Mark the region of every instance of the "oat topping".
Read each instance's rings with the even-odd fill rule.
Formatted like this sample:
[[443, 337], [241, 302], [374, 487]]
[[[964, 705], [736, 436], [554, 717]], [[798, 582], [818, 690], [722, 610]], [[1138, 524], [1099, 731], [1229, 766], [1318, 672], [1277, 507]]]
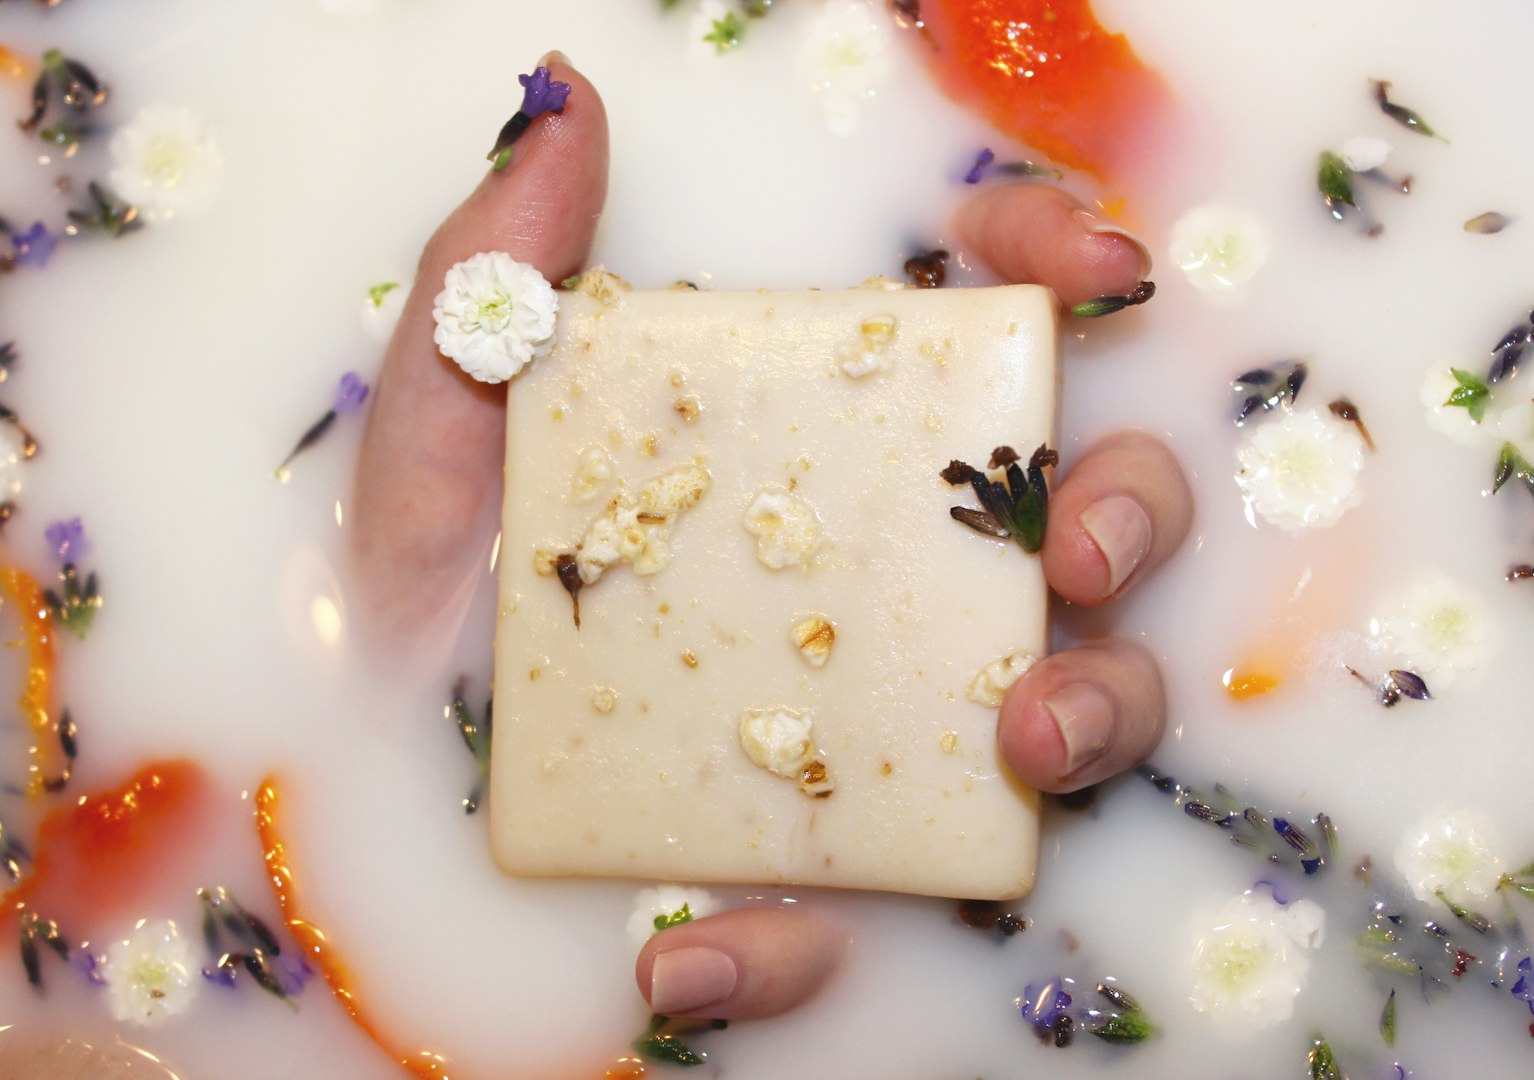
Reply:
[[571, 483], [571, 500], [578, 504], [590, 503], [603, 495], [613, 479], [613, 465], [611, 457], [605, 449], [596, 445], [590, 445], [579, 454], [577, 468]]
[[802, 791], [817, 798], [831, 794], [832, 786], [829, 771], [816, 750], [812, 737], [813, 713], [783, 708], [766, 709], [751, 709], [742, 714], [739, 724], [739, 743], [753, 764], [781, 778], [798, 782]]
[[867, 375], [888, 370], [893, 366], [893, 359], [888, 352], [896, 330], [896, 318], [892, 315], [875, 315], [862, 321], [857, 337], [839, 346], [837, 350], [837, 359], [842, 370], [851, 378], [861, 378]]
[[830, 656], [836, 637], [835, 625], [823, 615], [812, 615], [792, 627], [791, 639], [803, 660], [813, 668], [823, 668]]
[[967, 699], [977, 704], [990, 708], [996, 708], [1001, 705], [1006, 692], [1035, 663], [1035, 657], [1025, 652], [1014, 651], [990, 662], [976, 674], [966, 690]]
[[781, 569], [792, 566], [809, 568], [825, 542], [823, 526], [810, 504], [781, 487], [770, 486], [760, 490], [744, 513], [742, 519], [742, 526], [756, 538], [756, 556], [759, 562], [771, 569]]
[[636, 574], [649, 575], [657, 573], [668, 565], [671, 557], [670, 540], [674, 519], [700, 500], [712, 482], [707, 470], [698, 465], [685, 465], [645, 481], [633, 495], [622, 491], [611, 500], [605, 512], [592, 523], [577, 549], [575, 558], [581, 581], [588, 585], [594, 583], [608, 567], [621, 562], [629, 563]]

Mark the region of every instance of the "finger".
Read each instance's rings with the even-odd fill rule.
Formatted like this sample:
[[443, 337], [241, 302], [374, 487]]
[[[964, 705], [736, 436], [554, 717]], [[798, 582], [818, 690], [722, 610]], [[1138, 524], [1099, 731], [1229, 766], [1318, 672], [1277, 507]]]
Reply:
[[735, 1019], [774, 1016], [810, 998], [826, 980], [846, 945], [846, 935], [829, 919], [805, 911], [778, 909], [741, 909], [692, 921], [657, 933], [642, 949], [636, 964], [636, 981], [654, 1013], [669, 1016]]
[[1132, 642], [1117, 640], [1065, 650], [1036, 663], [1011, 689], [1000, 710], [998, 735], [1001, 754], [1022, 780], [1043, 791], [1068, 792], [1097, 783], [1130, 768], [1145, 758], [1158, 744], [1165, 724], [1165, 697], [1159, 669], [1147, 650]]
[[545, 59], [554, 79], [572, 84], [563, 112], [540, 116], [516, 145], [516, 156], [505, 172], [489, 172], [469, 198], [450, 215], [425, 246], [413, 288], [385, 356], [362, 445], [355, 490], [353, 550], [365, 600], [377, 627], [385, 632], [424, 625], [451, 606], [483, 559], [498, 517], [505, 419], [505, 388], [476, 383], [435, 349], [432, 307], [449, 268], [481, 251], [500, 250], [534, 266], [555, 283], [583, 267], [605, 197], [608, 167], [608, 134], [604, 107], [594, 87], [556, 53]]
[[1051, 495], [1042, 557], [1045, 576], [1058, 595], [1075, 604], [1097, 605], [1114, 598], [1172, 555], [1186, 538], [1192, 522], [1193, 502], [1189, 485], [1173, 454], [1160, 441], [1140, 432], [1122, 432], [1097, 443], [1073, 465], [1065, 479]]
[[1151, 271], [1150, 253], [1140, 241], [1058, 188], [1034, 182], [992, 187], [969, 199], [960, 209], [954, 223], [961, 241], [995, 272], [1011, 282], [1043, 284], [1053, 289], [1066, 307], [1100, 296], [1128, 295]]
[[7, 1036], [0, 1044], [0, 1077], [34, 1080], [176, 1080], [176, 1074], [156, 1057], [148, 1052], [108, 1039], [88, 1040], [77, 1037], [16, 1039]]

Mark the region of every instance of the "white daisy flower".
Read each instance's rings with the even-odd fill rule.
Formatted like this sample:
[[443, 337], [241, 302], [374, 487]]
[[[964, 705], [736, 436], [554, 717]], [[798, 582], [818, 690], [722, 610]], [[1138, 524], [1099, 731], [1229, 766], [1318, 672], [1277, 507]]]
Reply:
[[830, 0], [808, 26], [805, 55], [812, 85], [818, 93], [823, 121], [834, 134], [847, 137], [860, 125], [862, 104], [874, 98], [892, 70], [891, 49], [893, 30], [881, 7], [865, 0]]
[[371, 287], [362, 301], [361, 320], [364, 330], [370, 338], [380, 343], [386, 343], [392, 335], [402, 313], [411, 283], [392, 280], [379, 283]]
[[1494, 897], [1505, 866], [1499, 854], [1501, 843], [1493, 823], [1481, 815], [1466, 811], [1440, 811], [1420, 822], [1403, 836], [1395, 852], [1395, 864], [1418, 900], [1435, 902], [1440, 892], [1456, 903], [1471, 907]]
[[1433, 366], [1424, 372], [1419, 394], [1419, 399], [1425, 411], [1428, 424], [1436, 431], [1463, 445], [1480, 445], [1487, 437], [1487, 430], [1484, 424], [1473, 419], [1467, 407], [1446, 404], [1460, 384], [1452, 373], [1452, 367], [1457, 365], [1442, 364]]
[[1392, 147], [1386, 140], [1375, 137], [1358, 136], [1345, 141], [1337, 152], [1349, 169], [1355, 172], [1366, 172], [1382, 167], [1388, 159]]
[[1294, 1002], [1304, 987], [1313, 951], [1320, 946], [1324, 934], [1325, 912], [1319, 905], [1304, 899], [1281, 905], [1268, 893], [1254, 891], [1238, 896], [1205, 921], [1194, 950], [1193, 962], [1194, 976], [1190, 1000], [1195, 1010], [1223, 1022], [1253, 1028], [1268, 1027], [1284, 1022], [1294, 1013]]
[[1359, 501], [1358, 478], [1365, 461], [1365, 444], [1355, 426], [1314, 409], [1287, 413], [1280, 421], [1255, 425], [1236, 453], [1240, 466], [1235, 478], [1247, 504], [1249, 520], [1254, 513], [1285, 530], [1330, 526]]
[[200, 980], [189, 946], [180, 936], [175, 923], [169, 920], [139, 920], [129, 938], [111, 944], [99, 970], [106, 983], [108, 1002], [115, 1019], [143, 1026], [156, 1026], [169, 1017], [184, 1012], [198, 988]]
[[14, 423], [0, 422], [0, 499], [16, 497], [23, 488], [22, 471], [27, 459], [27, 440], [21, 429]]
[[1494, 622], [1483, 598], [1442, 573], [1434, 572], [1404, 593], [1388, 597], [1378, 607], [1382, 613], [1371, 620], [1370, 629], [1393, 664], [1407, 668], [1424, 677], [1434, 692], [1451, 684], [1459, 674], [1472, 672], [1484, 665], [1493, 646]]
[[515, 261], [504, 252], [483, 252], [453, 266], [445, 275], [443, 291], [436, 297], [433, 314], [436, 321], [435, 341], [443, 354], [458, 363], [470, 376], [481, 382], [499, 383], [512, 377], [533, 359], [552, 349], [558, 300], [555, 291], [533, 266]]
[[1196, 288], [1216, 299], [1229, 298], [1260, 271], [1267, 261], [1270, 249], [1267, 229], [1255, 215], [1219, 205], [1209, 205], [1188, 210], [1173, 226], [1169, 252], [1172, 260]]
[[656, 920], [662, 918], [675, 922], [685, 910], [693, 918], [701, 918], [714, 912], [718, 905], [706, 890], [675, 885], [659, 885], [641, 890], [635, 896], [635, 907], [626, 925], [627, 933], [640, 946], [657, 932]]
[[168, 220], [178, 212], [195, 213], [205, 207], [221, 176], [224, 159], [209, 124], [198, 113], [184, 107], [157, 105], [145, 108], [114, 134], [109, 146], [112, 163], [107, 182], [114, 194], [134, 205], [150, 220]]

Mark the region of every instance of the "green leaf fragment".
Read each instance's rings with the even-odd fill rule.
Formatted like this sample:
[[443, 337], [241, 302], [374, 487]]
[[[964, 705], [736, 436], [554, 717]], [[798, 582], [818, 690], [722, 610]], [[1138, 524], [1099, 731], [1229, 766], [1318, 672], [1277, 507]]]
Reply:
[[1474, 423], [1478, 423], [1482, 421], [1491, 398], [1491, 391], [1486, 382], [1474, 374], [1463, 369], [1451, 368], [1451, 372], [1458, 384], [1444, 403], [1445, 406], [1462, 407], [1466, 409]]
[[1336, 208], [1339, 203], [1356, 208], [1357, 204], [1352, 183], [1352, 171], [1341, 156], [1331, 151], [1324, 151], [1319, 157], [1318, 180], [1318, 188], [1334, 214], [1341, 216]]
[[1308, 1056], [1309, 1077], [1313, 1080], [1347, 1080], [1337, 1061], [1335, 1055], [1324, 1038], [1317, 1036], [1313, 1040]]
[[668, 915], [666, 914], [657, 915], [653, 921], [654, 928], [657, 932], [692, 921], [694, 917], [689, 904], [685, 902], [680, 909]]
[[400, 283], [391, 281], [377, 284], [368, 289], [369, 302], [376, 308], [381, 307], [385, 297], [392, 291], [400, 287]]
[[1396, 991], [1392, 988], [1382, 1012], [1379, 1024], [1382, 1037], [1387, 1047], [1393, 1047], [1396, 1041], [1397, 1025], [1397, 1012]]
[[691, 1049], [678, 1036], [671, 1034], [652, 1034], [641, 1037], [633, 1045], [635, 1051], [645, 1057], [655, 1061], [687, 1067], [701, 1065], [706, 1062], [706, 1055]]
[[[1534, 494], [1534, 467], [1518, 451], [1513, 443], [1505, 441], [1500, 452], [1494, 482], [1493, 492], [1498, 492], [1508, 480], [1516, 477], [1522, 481], [1531, 494]], [[1534, 865], [1519, 872], [1520, 876], [1528, 876], [1534, 873]]]
[[1399, 123], [1421, 134], [1447, 143], [1449, 140], [1437, 132], [1415, 111], [1390, 101], [1388, 97], [1388, 91], [1391, 83], [1375, 79], [1374, 84], [1376, 100], [1385, 114]]
[[1156, 1031], [1142, 1011], [1135, 1009], [1126, 1013], [1109, 1017], [1101, 1027], [1091, 1029], [1091, 1034], [1106, 1042], [1117, 1045], [1130, 1045], [1145, 1041]]
[[712, 20], [712, 30], [703, 37], [702, 41], [714, 44], [718, 52], [723, 53], [737, 46], [746, 26], [737, 14], [728, 11], [722, 18]]

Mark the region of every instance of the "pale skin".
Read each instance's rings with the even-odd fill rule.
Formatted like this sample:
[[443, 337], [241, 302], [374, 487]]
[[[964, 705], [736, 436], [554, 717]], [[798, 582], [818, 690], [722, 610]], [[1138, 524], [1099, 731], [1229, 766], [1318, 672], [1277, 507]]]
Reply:
[[[445, 626], [455, 631], [496, 530], [500, 504], [506, 389], [475, 383], [435, 350], [431, 309], [447, 269], [481, 250], [504, 250], [557, 282], [584, 268], [606, 195], [608, 160], [607, 118], [597, 91], [564, 57], [553, 53], [542, 62], [574, 89], [562, 114], [545, 115], [522, 137], [510, 168], [487, 176], [431, 237], [421, 257], [416, 282], [382, 365], [362, 447], [351, 520], [357, 589], [380, 647], [422, 640]], [[1131, 768], [1155, 747], [1165, 722], [1161, 674], [1143, 646], [1112, 639], [1055, 653], [1032, 668], [1010, 691], [999, 713], [998, 738], [1002, 753], [1020, 778], [1047, 792], [1072, 792]], [[1192, 506], [1188, 485], [1170, 450], [1146, 435], [1124, 431], [1089, 447], [1057, 475], [1042, 558], [1046, 576], [1057, 597], [1077, 605], [1102, 605], [1127, 592], [1175, 552], [1190, 529]], [[751, 909], [722, 913], [668, 929], [644, 946], [635, 965], [638, 987], [654, 1009], [678, 1016], [745, 1018], [777, 1014], [810, 998], [832, 972], [847, 935], [812, 911]], [[1049, 285], [1067, 306], [1097, 296], [1129, 293], [1150, 269], [1144, 249], [1059, 189], [1027, 184], [986, 188], [962, 208], [953, 225], [964, 246], [1007, 280]]]

